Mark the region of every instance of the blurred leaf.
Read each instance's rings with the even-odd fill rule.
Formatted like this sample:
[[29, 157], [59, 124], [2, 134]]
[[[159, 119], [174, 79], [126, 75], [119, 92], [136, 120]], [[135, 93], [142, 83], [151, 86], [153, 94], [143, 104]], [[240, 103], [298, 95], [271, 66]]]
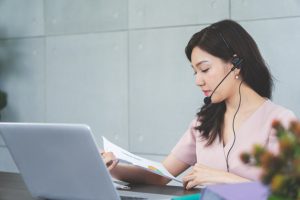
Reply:
[[0, 92], [0, 110], [2, 110], [7, 104], [7, 94], [5, 92], [1, 91]]
[[[285, 129], [282, 125], [280, 121], [274, 119], [272, 126], [275, 130], [276, 134], [278, 138], [279, 148], [279, 154], [275, 155], [271, 152], [269, 152], [260, 145], [254, 145], [252, 153], [243, 153], [240, 158], [246, 163], [248, 163], [262, 167], [263, 172], [261, 177], [261, 181], [265, 184], [269, 185], [273, 194], [267, 199], [272, 200], [300, 200], [300, 132], [300, 122], [296, 121], [291, 122], [289, 129]], [[255, 162], [249, 162], [252, 158]]]

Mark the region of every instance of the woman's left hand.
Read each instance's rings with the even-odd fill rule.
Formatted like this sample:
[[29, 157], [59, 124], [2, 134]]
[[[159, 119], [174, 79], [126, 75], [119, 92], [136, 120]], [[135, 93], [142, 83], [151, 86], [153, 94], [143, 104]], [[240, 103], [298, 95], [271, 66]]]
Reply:
[[110, 171], [116, 167], [118, 163], [118, 159], [116, 159], [115, 155], [111, 152], [102, 152], [100, 153], [103, 160], [106, 165], [106, 166], [108, 169]]
[[190, 189], [198, 185], [206, 185], [220, 183], [230, 183], [245, 182], [250, 180], [243, 178], [231, 173], [224, 171], [211, 168], [198, 163], [196, 163], [191, 172], [184, 177], [183, 178], [183, 185], [186, 189]]
[[191, 172], [184, 177], [183, 178], [183, 185], [186, 189], [190, 189], [198, 185], [207, 185], [213, 183], [215, 183], [220, 176], [224, 176], [224, 172], [222, 171], [210, 168], [198, 163], [196, 163]]

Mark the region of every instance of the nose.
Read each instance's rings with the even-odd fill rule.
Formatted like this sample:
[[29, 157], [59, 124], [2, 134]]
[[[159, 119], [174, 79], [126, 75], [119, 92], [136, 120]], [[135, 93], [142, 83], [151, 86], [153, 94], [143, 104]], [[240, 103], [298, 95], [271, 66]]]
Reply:
[[202, 76], [198, 73], [197, 73], [195, 77], [196, 77], [195, 80], [196, 85], [201, 87], [202, 86], [206, 83], [205, 82]]

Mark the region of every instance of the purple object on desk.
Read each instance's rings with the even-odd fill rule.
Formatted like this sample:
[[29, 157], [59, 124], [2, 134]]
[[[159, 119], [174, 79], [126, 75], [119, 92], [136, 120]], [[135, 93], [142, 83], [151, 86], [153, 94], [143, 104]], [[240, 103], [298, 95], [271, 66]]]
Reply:
[[261, 183], [257, 182], [250, 182], [250, 183], [228, 184], [216, 185], [208, 186], [204, 191], [201, 200], [267, 200], [269, 193], [269, 189]]

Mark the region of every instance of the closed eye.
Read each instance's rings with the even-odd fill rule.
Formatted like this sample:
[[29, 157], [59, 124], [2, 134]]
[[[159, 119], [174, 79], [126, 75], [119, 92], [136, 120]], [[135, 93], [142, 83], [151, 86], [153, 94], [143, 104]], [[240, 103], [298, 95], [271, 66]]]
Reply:
[[201, 72], [206, 73], [209, 69], [208, 67], [207, 69], [201, 70]]

